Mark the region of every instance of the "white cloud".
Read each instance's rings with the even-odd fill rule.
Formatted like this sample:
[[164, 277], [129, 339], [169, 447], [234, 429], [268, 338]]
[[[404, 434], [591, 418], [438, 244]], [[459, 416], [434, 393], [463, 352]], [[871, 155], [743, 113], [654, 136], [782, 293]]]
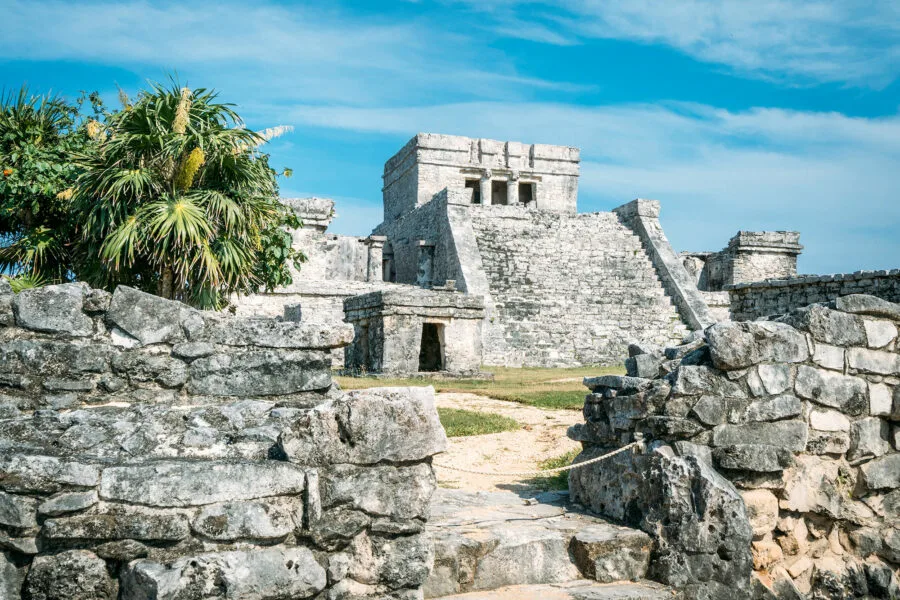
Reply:
[[800, 229], [808, 249], [800, 266], [812, 272], [850, 271], [865, 268], [896, 268], [900, 252], [900, 204], [896, 200], [896, 173], [900, 172], [900, 116], [877, 119], [852, 118], [836, 113], [816, 113], [764, 108], [733, 112], [701, 105], [573, 107], [553, 104], [481, 102], [397, 109], [367, 109], [351, 107], [298, 107], [291, 116], [296, 125], [342, 129], [379, 134], [407, 135], [424, 130], [483, 137], [581, 146], [580, 210], [607, 210], [636, 197], [653, 197], [663, 202], [663, 222], [674, 245], [681, 249], [718, 249], [739, 229]]
[[[725, 65], [740, 73], [784, 80], [790, 83], [839, 82], [876, 88], [884, 87], [897, 77], [900, 63], [900, 4], [894, 0], [753, 0], [632, 0], [617, 2], [602, 0], [564, 0], [552, 3], [542, 0], [460, 0], [476, 10], [486, 12], [495, 22], [495, 31], [501, 35], [552, 43], [571, 44], [587, 38], [607, 38], [671, 46], [701, 61]], [[514, 27], [517, 21], [533, 14], [540, 20], [529, 27]]]

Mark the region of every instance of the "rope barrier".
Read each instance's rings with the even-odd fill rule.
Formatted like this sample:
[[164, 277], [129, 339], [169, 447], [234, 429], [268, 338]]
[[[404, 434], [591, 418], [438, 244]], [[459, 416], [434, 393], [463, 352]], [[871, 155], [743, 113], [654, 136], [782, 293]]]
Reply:
[[446, 469], [470, 474], [485, 475], [501, 477], [537, 476], [547, 474], [558, 473], [567, 471], [586, 466], [609, 458], [625, 451], [633, 447], [641, 445], [642, 441], [635, 441], [608, 453], [585, 461], [561, 467], [534, 471], [504, 472], [482, 471], [450, 466], [435, 461], [433, 465]]

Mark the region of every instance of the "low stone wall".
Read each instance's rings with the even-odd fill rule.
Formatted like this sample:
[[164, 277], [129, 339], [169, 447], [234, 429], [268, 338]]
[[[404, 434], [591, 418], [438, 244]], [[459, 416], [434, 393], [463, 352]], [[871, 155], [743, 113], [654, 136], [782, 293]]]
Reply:
[[868, 294], [893, 302], [900, 302], [900, 268], [888, 271], [862, 271], [848, 274], [803, 276], [787, 279], [775, 279], [732, 285], [725, 288], [730, 294], [732, 319], [740, 321], [746, 321], [773, 315], [780, 315], [813, 303], [832, 301], [841, 296], [853, 294]]
[[431, 561], [430, 542], [422, 531], [435, 481], [429, 458], [447, 445], [428, 388], [382, 388], [344, 394], [331, 383], [331, 352], [349, 342], [353, 328], [222, 317], [120, 286], [113, 295], [74, 283], [12, 294], [6, 286], [0, 294], [0, 598], [91, 600], [197, 599], [288, 600], [299, 598], [419, 598]]
[[572, 498], [606, 515], [640, 526], [657, 539], [650, 576], [685, 590], [688, 597], [733, 598], [741, 589], [762, 598], [811, 598], [898, 597], [900, 589], [900, 306], [871, 296], [849, 294], [829, 305], [811, 305], [772, 321], [717, 323], [688, 344], [657, 354], [634, 346], [627, 364], [629, 376], [607, 376], [585, 380], [594, 393], [586, 397], [584, 424], [570, 429], [570, 436], [584, 443], [583, 460], [643, 435], [646, 453], [620, 455], [613, 460], [575, 470], [570, 477]]

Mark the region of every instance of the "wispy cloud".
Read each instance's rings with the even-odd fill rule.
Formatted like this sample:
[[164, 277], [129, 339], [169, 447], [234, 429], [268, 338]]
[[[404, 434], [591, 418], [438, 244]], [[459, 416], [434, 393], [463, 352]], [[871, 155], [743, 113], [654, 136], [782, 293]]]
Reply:
[[837, 82], [876, 88], [884, 87], [897, 77], [900, 66], [900, 4], [894, 0], [756, 0], [630, 0], [626, 2], [610, 2], [603, 0], [563, 0], [553, 3], [543, 0], [459, 0], [493, 20], [495, 31], [501, 35], [558, 44], [571, 44], [591, 38], [627, 40], [650, 44], [665, 44], [701, 61], [724, 65], [740, 73], [781, 80], [788, 83]]
[[875, 119], [852, 118], [836, 113], [817, 113], [764, 108], [733, 112], [702, 105], [636, 105], [585, 107], [552, 104], [483, 102], [407, 108], [365, 109], [350, 107], [298, 107], [290, 118], [302, 126], [344, 129], [375, 134], [405, 135], [420, 130], [581, 146], [580, 210], [607, 210], [636, 197], [653, 197], [663, 201], [663, 221], [674, 244], [681, 249], [718, 249], [739, 229], [800, 229], [808, 249], [801, 266], [809, 271], [852, 270], [863, 268], [895, 268], [900, 252], [900, 205], [896, 201], [896, 179], [889, 174], [900, 172], [900, 116]]

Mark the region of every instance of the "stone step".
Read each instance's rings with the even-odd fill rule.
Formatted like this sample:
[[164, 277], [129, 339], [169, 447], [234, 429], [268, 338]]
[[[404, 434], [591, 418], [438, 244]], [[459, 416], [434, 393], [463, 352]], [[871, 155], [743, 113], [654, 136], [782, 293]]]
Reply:
[[493, 590], [472, 592], [441, 597], [445, 600], [673, 600], [677, 596], [668, 588], [652, 582], [602, 584], [587, 580], [575, 580], [561, 584], [545, 584], [509, 586]]
[[514, 585], [561, 584], [587, 577], [604, 583], [640, 579], [645, 577], [649, 561], [650, 539], [644, 532], [612, 524], [567, 505], [568, 494], [556, 492], [540, 494], [535, 498], [524, 498], [512, 492], [471, 492], [441, 489], [434, 496], [428, 529], [432, 536], [435, 551], [434, 568], [425, 585], [425, 598], [435, 598], [468, 592], [492, 590]]

